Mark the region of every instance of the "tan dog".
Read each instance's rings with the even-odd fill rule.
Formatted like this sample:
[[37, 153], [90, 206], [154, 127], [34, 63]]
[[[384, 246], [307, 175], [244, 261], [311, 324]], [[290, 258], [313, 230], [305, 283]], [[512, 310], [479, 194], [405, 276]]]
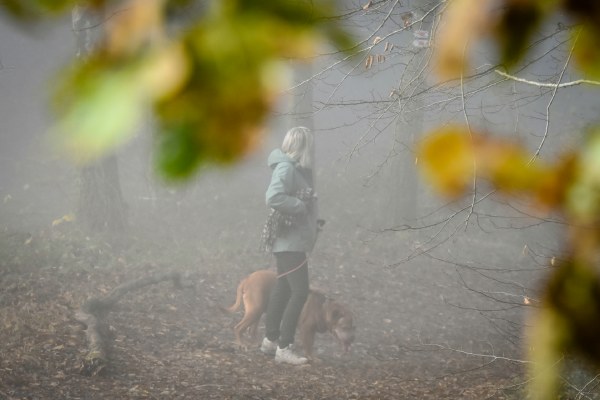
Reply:
[[[329, 331], [342, 345], [346, 353], [349, 349], [354, 339], [353, 315], [347, 307], [335, 301], [326, 298], [323, 293], [311, 289], [298, 321], [299, 340], [306, 356], [311, 358], [313, 349], [315, 334]], [[252, 343], [256, 343], [258, 325], [262, 315], [266, 310], [270, 294], [277, 280], [276, 272], [268, 270], [260, 270], [251, 274], [240, 282], [237, 289], [236, 301], [232, 306], [223, 309], [231, 313], [236, 312], [243, 303], [245, 312], [243, 318], [234, 328], [237, 343], [244, 347], [250, 343], [242, 338], [247, 330], [252, 338]]]

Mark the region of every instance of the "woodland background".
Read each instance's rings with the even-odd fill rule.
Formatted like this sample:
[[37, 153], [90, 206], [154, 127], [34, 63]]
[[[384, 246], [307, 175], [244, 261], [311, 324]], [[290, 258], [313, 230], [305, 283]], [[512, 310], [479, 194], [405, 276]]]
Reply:
[[[596, 86], [582, 83], [558, 89], [556, 83], [578, 80], [580, 72], [570, 64], [570, 24], [560, 15], [548, 20], [534, 36], [534, 46], [508, 78], [485, 51], [492, 42], [477, 43], [471, 63], [475, 69], [467, 78], [441, 83], [433, 78], [431, 48], [413, 43], [423, 30], [433, 37], [447, 2], [381, 2], [347, 3], [338, 22], [360, 39], [359, 53], [350, 56], [321, 46], [312, 63], [286, 61], [290, 78], [265, 119], [266, 133], [234, 164], [191, 163], [196, 170], [183, 181], [165, 179], [153, 165], [161, 165], [160, 123], [152, 112], [144, 110], [125, 143], [96, 163], [80, 169], [55, 148], [46, 133], [57, 121], [49, 103], [56, 74], [81, 51], [85, 39], [70, 14], [28, 30], [3, 13], [0, 23], [0, 239], [0, 398], [17, 399], [74, 398], [486, 398], [509, 399], [526, 397], [530, 315], [540, 306], [548, 276], [567, 256], [564, 216], [481, 185], [471, 198], [440, 199], [419, 175], [418, 141], [431, 129], [457, 122], [516, 141], [544, 160], [555, 160], [584, 142], [582, 133], [598, 120]], [[357, 340], [350, 355], [343, 355], [326, 334], [317, 340], [320, 361], [305, 368], [280, 367], [256, 351], [243, 352], [234, 345], [231, 327], [236, 319], [220, 313], [217, 306], [232, 303], [238, 281], [253, 270], [269, 267], [272, 259], [256, 250], [265, 216], [264, 191], [270, 175], [265, 160], [269, 151], [280, 144], [286, 130], [297, 123], [313, 127], [317, 143], [316, 185], [325, 228], [310, 259], [312, 284], [351, 307], [356, 314]], [[166, 281], [126, 293], [104, 316], [101, 331], [106, 338], [107, 360], [89, 376], [89, 345], [84, 327], [75, 317], [87, 298], [104, 296], [124, 283], [169, 272], [180, 273], [185, 285], [180, 289]], [[600, 398], [598, 375], [585, 363], [568, 355], [560, 377], [563, 398]]]

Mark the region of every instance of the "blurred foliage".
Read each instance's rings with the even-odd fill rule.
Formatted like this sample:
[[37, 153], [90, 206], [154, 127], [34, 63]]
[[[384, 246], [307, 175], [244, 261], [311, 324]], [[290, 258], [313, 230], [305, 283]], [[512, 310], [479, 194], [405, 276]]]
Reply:
[[532, 41], [534, 35], [543, 22], [551, 18], [556, 13], [567, 13], [576, 24], [577, 29], [573, 29], [573, 42], [575, 58], [580, 69], [591, 79], [600, 78], [600, 2], [593, 0], [502, 0], [498, 2], [491, 2], [476, 0], [454, 0], [449, 2], [442, 24], [436, 36], [435, 66], [439, 75], [443, 78], [451, 79], [461, 74], [468, 66], [466, 48], [484, 37], [490, 37], [496, 42], [498, 49], [498, 62], [509, 69], [522, 58]]
[[[566, 356], [578, 355], [600, 368], [600, 128], [591, 129], [581, 149], [564, 153], [553, 165], [544, 164], [519, 144], [481, 132], [474, 132], [470, 126], [450, 126], [433, 131], [420, 144], [418, 159], [424, 176], [444, 195], [455, 197], [474, 191], [481, 182], [486, 182], [505, 195], [529, 198], [534, 209], [561, 214], [567, 222], [568, 230], [565, 259], [552, 267], [552, 275], [545, 286], [541, 306], [529, 331], [529, 354], [531, 365], [530, 396], [534, 399], [556, 399], [559, 395], [561, 367]], [[499, 2], [500, 6], [492, 10], [489, 3], [476, 0], [456, 0], [449, 3], [436, 39], [435, 66], [442, 79], [458, 79], [468, 68], [468, 48], [483, 35], [489, 34], [497, 44], [499, 62], [509, 68], [521, 60], [542, 23], [557, 12], [569, 14], [575, 24], [571, 27], [573, 55], [581, 72], [589, 78], [600, 78], [600, 2], [592, 0], [506, 0]]]
[[[1, 4], [18, 19], [27, 20], [39, 18], [48, 12], [63, 13], [75, 4], [85, 5], [106, 18], [101, 27], [106, 32], [91, 54], [77, 62], [60, 77], [55, 94], [55, 108], [60, 120], [54, 130], [78, 161], [88, 162], [104, 155], [132, 135], [147, 109], [152, 109], [159, 125], [157, 160], [161, 171], [171, 178], [186, 178], [202, 163], [228, 163], [239, 159], [255, 147], [263, 133], [263, 123], [274, 101], [286, 82], [286, 59], [308, 59], [316, 54], [317, 47], [327, 41], [342, 49], [350, 49], [350, 37], [330, 17], [334, 13], [328, 1], [280, 0], [218, 0], [199, 2], [188, 0], [55, 1], [33, 0], [26, 1], [9, 1]], [[202, 10], [197, 17], [170, 21], [170, 16], [185, 14], [186, 8], [194, 3], [202, 3]], [[185, 26], [176, 30], [171, 26], [185, 21]]]
[[57, 13], [62, 12], [73, 6], [77, 3], [77, 0], [41, 0], [37, 1], [11, 0], [3, 0], [0, 4], [14, 16], [22, 20], [30, 20], [38, 18], [43, 15], [45, 16], [49, 13]]
[[537, 163], [529, 164], [530, 156], [518, 145], [509, 141], [497, 138], [488, 137], [479, 133], [464, 134], [464, 128], [460, 126], [451, 126], [442, 128], [434, 132], [422, 142], [422, 150], [419, 158], [422, 162], [422, 170], [429, 180], [446, 195], [452, 197], [463, 194], [473, 182], [475, 171], [479, 177], [487, 179], [506, 192], [520, 192], [526, 190], [533, 190], [544, 191], [545, 181], [549, 171]]

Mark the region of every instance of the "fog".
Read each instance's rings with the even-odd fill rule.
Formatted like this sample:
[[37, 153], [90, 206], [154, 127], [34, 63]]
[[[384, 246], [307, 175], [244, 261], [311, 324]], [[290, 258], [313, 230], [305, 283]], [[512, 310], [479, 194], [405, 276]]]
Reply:
[[[187, 182], [173, 183], [160, 179], [153, 166], [153, 117], [149, 114], [132, 140], [117, 150], [120, 185], [127, 207], [128, 231], [119, 239], [87, 237], [67, 215], [76, 214], [80, 187], [80, 170], [50, 144], [46, 135], [54, 120], [49, 109], [49, 84], [76, 53], [69, 20], [37, 29], [19, 28], [3, 17], [0, 21], [0, 234], [2, 239], [0, 280], [6, 291], [0, 298], [4, 317], [16, 304], [9, 297], [26, 288], [6, 289], [20, 272], [42, 269], [57, 277], [56, 291], [47, 301], [52, 302], [77, 289], [76, 276], [87, 293], [77, 292], [68, 308], [75, 307], [77, 300], [112, 289], [123, 280], [162, 270], [179, 270], [197, 287], [192, 310], [232, 302], [238, 282], [251, 271], [273, 267], [271, 257], [257, 250], [267, 212], [264, 196], [271, 174], [265, 160], [270, 151], [279, 146], [288, 127], [309, 121], [316, 135], [316, 187], [321, 217], [327, 221], [309, 261], [311, 284], [346, 304], [354, 311], [357, 336], [351, 354], [341, 359], [359, 371], [381, 368], [393, 377], [396, 372], [418, 381], [457, 373], [463, 378], [472, 370], [506, 379], [493, 387], [523, 383], [523, 335], [530, 306], [539, 300], [539, 289], [553, 258], [561, 257], [562, 225], [558, 217], [532, 209], [527, 202], [488, 194], [491, 188], [482, 188], [475, 208], [471, 210], [471, 197], [454, 202], [438, 197], [418, 173], [413, 141], [437, 125], [463, 120], [466, 109], [471, 125], [520, 140], [533, 152], [543, 140], [549, 101], [549, 128], [540, 157], [550, 162], [567, 148], [577, 146], [587, 123], [598, 122], [598, 104], [589, 88], [579, 86], [559, 91], [516, 83], [491, 73], [470, 82], [465, 109], [457, 87], [440, 87], [406, 103], [399, 121], [396, 107], [389, 107], [390, 91], [406, 84], [410, 67], [402, 65], [419, 52], [410, 46], [412, 33], [393, 38], [399, 51], [389, 55], [385, 62], [365, 69], [361, 60], [353, 60], [329, 71], [333, 58], [321, 57], [311, 66], [313, 74], [324, 70], [305, 86], [283, 93], [265, 129], [264, 140], [253, 153], [231, 166], [205, 166]], [[207, 343], [229, 343], [234, 339], [227, 318], [216, 314], [205, 324], [221, 324], [204, 338], [202, 328], [183, 319], [171, 321]], [[521, 72], [524, 79], [554, 82], [564, 63], [564, 48], [558, 49], [556, 58], [544, 57]], [[323, 358], [337, 359], [337, 346], [324, 334], [316, 343]], [[312, 88], [311, 120], [297, 102], [306, 87]], [[20, 384], [0, 378], [0, 393], [14, 390]], [[532, 60], [557, 44], [550, 40], [530, 56]], [[173, 345], [182, 337], [165, 337], [155, 348]], [[117, 319], [111, 326], [118, 336], [125, 329]], [[13, 397], [26, 396], [25, 381]], [[488, 65], [478, 48], [477, 65]], [[422, 87], [433, 87], [433, 78], [427, 76]], [[567, 81], [577, 76], [569, 69], [562, 80]], [[73, 334], [84, 344], [84, 334], [80, 331]], [[461, 396], [437, 393], [438, 398]], [[120, 279], [110, 278], [116, 269]]]

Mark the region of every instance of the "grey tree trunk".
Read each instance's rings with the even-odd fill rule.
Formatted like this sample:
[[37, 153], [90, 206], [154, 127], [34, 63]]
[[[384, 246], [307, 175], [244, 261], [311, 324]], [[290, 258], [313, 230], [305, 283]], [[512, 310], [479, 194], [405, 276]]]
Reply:
[[[413, 151], [423, 129], [423, 111], [419, 110], [410, 114], [410, 118], [398, 118], [395, 129], [394, 145], [397, 150], [392, 162], [392, 172], [390, 181], [391, 191], [391, 200], [390, 205], [392, 218], [388, 221], [392, 222], [393, 226], [410, 225], [418, 215], [418, 209], [417, 209], [419, 190], [419, 183], [415, 161], [415, 156]], [[416, 107], [422, 106], [422, 99], [418, 99], [411, 103]]]
[[123, 232], [127, 227], [127, 208], [121, 191], [117, 157], [110, 156], [82, 169], [81, 174], [81, 184], [78, 208], [79, 219], [83, 227], [94, 233], [116, 233]]
[[[78, 208], [78, 220], [82, 228], [93, 233], [116, 233], [123, 232], [127, 226], [126, 206], [121, 190], [117, 157], [112, 155], [83, 168], [81, 172], [81, 183]], [[84, 59], [90, 54], [102, 33], [103, 26], [101, 15], [91, 9], [81, 6], [77, 6], [73, 9], [72, 18], [73, 29], [76, 37], [77, 57]]]
[[299, 87], [293, 92], [293, 122], [295, 126], [304, 126], [312, 130], [314, 129], [313, 91], [311, 77], [313, 73], [313, 68], [311, 63], [300, 63], [295, 66], [294, 71], [296, 85], [301, 82], [307, 82]]
[[[313, 68], [312, 63], [300, 63], [294, 66], [295, 84], [306, 82], [301, 85], [293, 92], [292, 123], [293, 126], [303, 126], [308, 128], [314, 133], [314, 124], [313, 83], [311, 79], [313, 73]], [[313, 189], [316, 189], [316, 157], [313, 153]], [[317, 138], [314, 134], [315, 148], [317, 145]]]
[[[385, 212], [388, 223], [394, 226], [411, 225], [419, 215], [419, 193], [420, 189], [418, 173], [414, 151], [424, 129], [425, 114], [423, 110], [424, 100], [420, 94], [425, 86], [425, 82], [430, 51], [429, 46], [423, 41], [416, 40], [417, 36], [409, 37], [412, 43], [408, 46], [413, 50], [406, 57], [407, 66], [400, 84], [400, 98], [399, 105], [400, 111], [396, 124], [394, 138], [394, 152], [391, 164], [391, 173], [389, 177], [389, 189], [390, 199], [388, 205], [389, 209]], [[435, 5], [435, 1], [429, 0], [418, 0], [408, 4], [410, 12], [418, 13], [411, 18], [418, 17], [428, 11]], [[417, 30], [431, 33], [432, 26], [435, 13], [431, 13], [420, 25], [412, 28], [413, 33]]]

